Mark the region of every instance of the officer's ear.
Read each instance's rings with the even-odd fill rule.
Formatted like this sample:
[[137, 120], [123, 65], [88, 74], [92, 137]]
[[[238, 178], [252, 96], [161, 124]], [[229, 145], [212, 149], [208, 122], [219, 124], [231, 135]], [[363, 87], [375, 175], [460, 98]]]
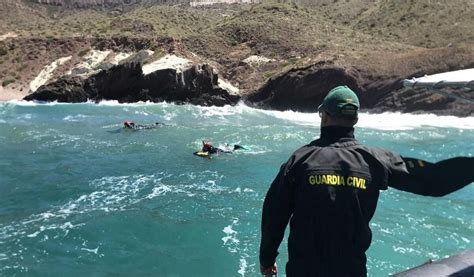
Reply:
[[331, 124], [330, 114], [325, 111], [321, 110], [320, 112], [319, 110], [319, 115], [321, 119], [321, 125], [322, 127], [327, 126]]

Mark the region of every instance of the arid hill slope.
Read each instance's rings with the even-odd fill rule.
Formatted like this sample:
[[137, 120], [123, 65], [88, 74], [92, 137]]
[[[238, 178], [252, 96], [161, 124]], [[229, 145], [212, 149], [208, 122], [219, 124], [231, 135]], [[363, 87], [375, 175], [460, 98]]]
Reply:
[[[224, 77], [240, 88], [243, 95], [255, 92], [270, 80], [293, 70], [323, 63], [344, 69], [356, 68], [369, 78], [405, 77], [411, 74], [421, 75], [472, 67], [474, 63], [474, 21], [473, 3], [469, 0], [456, 0], [444, 3], [428, 0], [378, 0], [318, 1], [304, 5], [266, 1], [260, 4], [218, 5], [193, 7], [188, 5], [136, 5], [128, 9], [115, 8], [85, 9], [37, 4], [29, 1], [5, 0], [5, 5], [0, 6], [0, 34], [11, 34], [0, 42], [0, 80], [13, 88], [26, 90], [29, 83], [44, 66], [61, 57], [72, 54], [73, 60], [90, 48], [112, 47], [119, 51], [133, 51], [149, 48], [163, 53], [172, 52], [197, 61], [210, 63]], [[254, 63], [244, 62], [250, 56], [265, 57], [267, 62]]]

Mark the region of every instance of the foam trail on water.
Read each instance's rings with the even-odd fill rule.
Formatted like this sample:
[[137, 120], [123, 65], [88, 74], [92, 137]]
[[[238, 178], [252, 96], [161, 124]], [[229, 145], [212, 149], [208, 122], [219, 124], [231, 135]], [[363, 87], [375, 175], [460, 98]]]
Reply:
[[[190, 113], [196, 118], [201, 119], [207, 119], [212, 118], [216, 124], [220, 119], [225, 123], [232, 120], [236, 122], [242, 121], [242, 116], [249, 117], [266, 117], [276, 120], [273, 124], [283, 124], [280, 120], [287, 121], [304, 126], [312, 126], [316, 127], [320, 126], [320, 121], [318, 113], [305, 113], [288, 110], [286, 111], [262, 110], [246, 106], [242, 101], [234, 106], [227, 105], [222, 107], [217, 107], [213, 106], [209, 107], [195, 106], [189, 104], [185, 105], [177, 105], [164, 102], [160, 103], [143, 102], [123, 104], [116, 101], [102, 101], [98, 104], [91, 102], [77, 104], [67, 103], [59, 103], [55, 102], [45, 103], [22, 101], [10, 101], [0, 103], [0, 107], [9, 105], [28, 106], [45, 105], [49, 106], [64, 105], [112, 106], [120, 106], [134, 108], [146, 107], [153, 109], [150, 111], [139, 111], [135, 112], [136, 115], [147, 116], [151, 116], [156, 112], [165, 113], [164, 116], [168, 119], [177, 119], [188, 116]], [[381, 130], [409, 130], [417, 128], [428, 127], [468, 129], [474, 129], [474, 117], [439, 116], [432, 114], [414, 114], [395, 112], [387, 112], [379, 114], [360, 113], [359, 118], [358, 127], [378, 129]]]

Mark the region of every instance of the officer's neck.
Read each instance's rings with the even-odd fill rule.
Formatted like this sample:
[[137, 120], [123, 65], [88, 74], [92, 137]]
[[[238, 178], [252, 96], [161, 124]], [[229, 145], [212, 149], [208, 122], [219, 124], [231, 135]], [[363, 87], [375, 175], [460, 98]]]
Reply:
[[347, 127], [337, 126], [331, 125], [333, 126], [327, 126], [321, 127], [321, 131], [320, 138], [322, 139], [326, 139], [331, 141], [336, 140], [342, 138], [354, 138], [354, 128], [352, 127]]

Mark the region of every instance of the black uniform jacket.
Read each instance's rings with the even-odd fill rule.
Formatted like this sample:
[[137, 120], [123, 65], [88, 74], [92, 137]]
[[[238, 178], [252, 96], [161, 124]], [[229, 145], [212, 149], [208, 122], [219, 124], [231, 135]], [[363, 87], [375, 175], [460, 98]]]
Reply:
[[[267, 193], [264, 203], [262, 217], [262, 235], [260, 249], [260, 264], [265, 267], [273, 265], [278, 254], [277, 250], [283, 238], [286, 226], [291, 217], [288, 247], [289, 260], [286, 267], [287, 276], [366, 276], [366, 251], [371, 243], [372, 235], [368, 224], [375, 212], [380, 190], [385, 190], [389, 186], [403, 190], [425, 195], [440, 196], [460, 188], [472, 182], [474, 178], [474, 158], [456, 158], [435, 164], [411, 158], [403, 158], [398, 154], [381, 149], [366, 147], [357, 142], [353, 135], [354, 128], [330, 126], [321, 129], [321, 137], [296, 151], [282, 167]], [[445, 171], [457, 167], [456, 171], [464, 169], [469, 173], [456, 175]]]

